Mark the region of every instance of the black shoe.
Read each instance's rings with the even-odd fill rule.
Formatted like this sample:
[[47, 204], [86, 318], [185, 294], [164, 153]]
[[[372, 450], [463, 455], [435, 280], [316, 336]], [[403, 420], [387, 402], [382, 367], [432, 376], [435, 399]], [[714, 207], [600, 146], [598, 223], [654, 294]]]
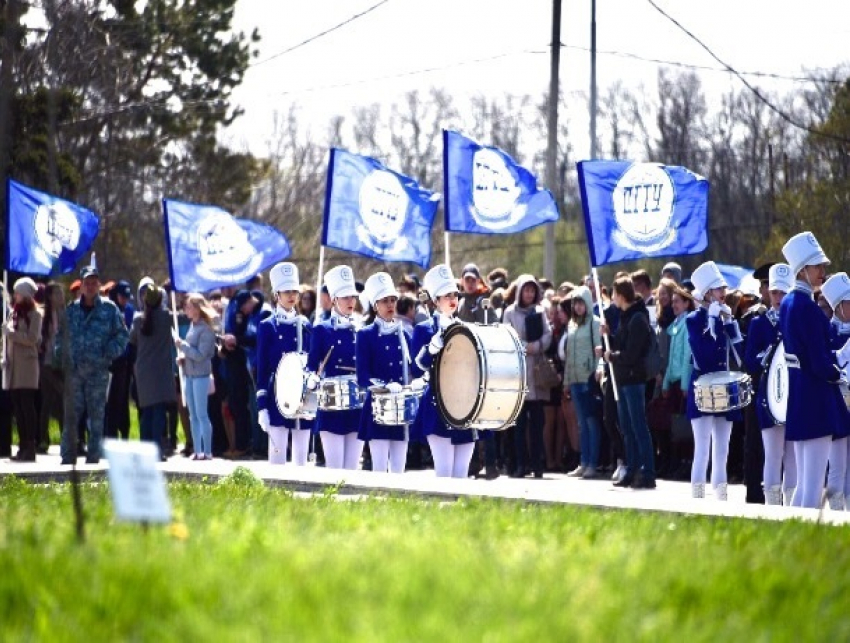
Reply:
[[643, 473], [638, 473], [635, 477], [631, 485], [631, 489], [656, 489], [656, 482], [655, 478], [651, 478], [642, 474]]
[[526, 472], [524, 468], [516, 468], [510, 475], [511, 478], [523, 478], [527, 476], [529, 472]]
[[492, 480], [498, 478], [500, 474], [498, 470], [494, 465], [491, 465], [486, 467], [484, 478], [488, 480]]
[[635, 476], [631, 474], [628, 474], [619, 481], [613, 483], [613, 486], [622, 488], [631, 487], [635, 480]]
[[532, 476], [536, 479], [542, 479], [544, 476], [544, 472], [541, 470], [535, 470]]
[[85, 462], [87, 464], [99, 464], [100, 458], [95, 456], [87, 456]]
[[72, 466], [76, 463], [75, 459], [69, 459], [63, 458], [60, 464], [64, 466], [66, 465], [68, 466]]

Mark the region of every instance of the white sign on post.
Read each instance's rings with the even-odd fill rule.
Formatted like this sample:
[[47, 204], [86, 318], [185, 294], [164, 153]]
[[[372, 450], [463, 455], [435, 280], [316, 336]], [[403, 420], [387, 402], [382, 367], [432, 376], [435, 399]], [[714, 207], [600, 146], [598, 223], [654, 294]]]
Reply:
[[167, 496], [164, 476], [157, 466], [160, 458], [157, 446], [149, 442], [129, 442], [109, 439], [104, 441], [103, 447], [109, 464], [108, 476], [116, 517], [120, 520], [142, 522], [171, 522], [170, 504]]

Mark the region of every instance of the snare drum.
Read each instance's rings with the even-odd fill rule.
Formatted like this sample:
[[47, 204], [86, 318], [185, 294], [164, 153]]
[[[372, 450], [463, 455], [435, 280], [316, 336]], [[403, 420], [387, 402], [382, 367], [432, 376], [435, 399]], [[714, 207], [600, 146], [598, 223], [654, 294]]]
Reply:
[[416, 417], [424, 390], [414, 391], [406, 386], [400, 393], [392, 393], [384, 388], [378, 388], [372, 389], [372, 407], [373, 419], [377, 424], [393, 426], [413, 423]]
[[695, 402], [698, 409], [704, 413], [723, 413], [742, 408], [749, 404], [752, 398], [752, 385], [750, 376], [746, 373], [731, 371], [722, 371], [720, 372], [708, 373], [699, 377], [694, 383]]
[[324, 378], [320, 383], [317, 391], [318, 409], [325, 411], [334, 411], [355, 410], [363, 408], [366, 392], [357, 385], [356, 376], [351, 375]]
[[456, 428], [502, 430], [514, 425], [524, 402], [527, 391], [525, 351], [515, 330], [507, 325], [487, 326], [458, 323], [451, 326], [445, 331], [443, 348], [435, 361], [432, 381], [434, 396], [439, 412], [446, 424]]
[[315, 392], [308, 390], [306, 386], [307, 373], [305, 369], [307, 358], [307, 353], [290, 352], [284, 355], [281, 359], [276, 370], [274, 378], [274, 385], [276, 403], [281, 415], [288, 419], [315, 419], [317, 404], [317, 398]]

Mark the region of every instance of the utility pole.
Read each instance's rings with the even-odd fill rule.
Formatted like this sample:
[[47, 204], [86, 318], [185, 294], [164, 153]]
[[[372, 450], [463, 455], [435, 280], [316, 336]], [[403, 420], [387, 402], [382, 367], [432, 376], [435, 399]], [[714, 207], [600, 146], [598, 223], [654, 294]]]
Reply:
[[6, 0], [3, 13], [4, 29], [0, 39], [0, 211], [3, 215], [0, 219], [0, 225], [4, 238], [9, 232], [5, 230], [6, 220], [6, 181], [11, 163], [14, 130], [12, 104], [13, 98], [16, 94], [14, 74], [15, 49], [18, 40], [22, 10], [19, 0]]
[[[558, 133], [559, 81], [561, 11], [561, 0], [553, 0], [553, 8], [550, 77], [547, 126], [548, 134], [546, 172], [546, 184], [556, 197], [560, 191], [556, 188], [558, 181], [557, 171]], [[555, 223], [549, 223], [546, 227], [544, 277], [555, 281]], [[559, 210], [562, 204], [558, 202]]]
[[591, 160], [596, 160], [598, 155], [597, 144], [597, 94], [596, 71], [596, 0], [591, 0], [591, 67], [590, 90], [590, 156]]

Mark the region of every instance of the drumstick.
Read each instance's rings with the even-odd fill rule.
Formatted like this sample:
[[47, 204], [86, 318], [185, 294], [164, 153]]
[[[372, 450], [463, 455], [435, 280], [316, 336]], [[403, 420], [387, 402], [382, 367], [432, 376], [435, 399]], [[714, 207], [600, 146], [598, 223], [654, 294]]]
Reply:
[[317, 371], [317, 375], [321, 378], [323, 374], [328, 361], [329, 361], [332, 352], [334, 348], [333, 344], [321, 362]]

